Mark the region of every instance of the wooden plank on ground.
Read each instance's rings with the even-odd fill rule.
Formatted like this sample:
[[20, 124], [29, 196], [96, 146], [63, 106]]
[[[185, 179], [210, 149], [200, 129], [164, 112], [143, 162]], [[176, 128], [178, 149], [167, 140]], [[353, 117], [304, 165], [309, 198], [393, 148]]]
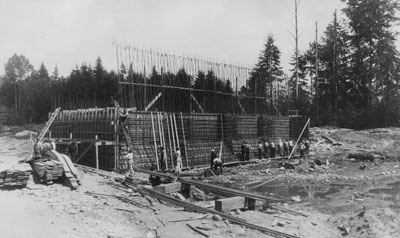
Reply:
[[216, 200], [215, 203], [215, 210], [225, 212], [237, 209], [240, 209], [245, 207], [245, 202], [246, 198], [242, 197], [229, 197], [231, 198], [227, 198]]
[[165, 193], [180, 192], [182, 189], [182, 183], [178, 182], [172, 182], [174, 183], [163, 184], [153, 187], [154, 190], [160, 192]]

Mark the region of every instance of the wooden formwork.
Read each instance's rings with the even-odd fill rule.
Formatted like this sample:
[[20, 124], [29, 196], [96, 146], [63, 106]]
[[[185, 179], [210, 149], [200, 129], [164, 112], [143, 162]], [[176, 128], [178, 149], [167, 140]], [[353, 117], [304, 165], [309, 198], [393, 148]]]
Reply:
[[107, 170], [115, 170], [117, 166], [116, 158], [118, 157], [118, 150], [116, 146], [118, 142], [116, 135], [116, 126], [118, 118], [116, 111], [116, 108], [91, 108], [93, 109], [64, 110], [59, 113], [50, 127], [48, 134], [48, 137], [56, 140], [58, 152], [65, 153], [68, 144], [71, 139], [75, 139], [78, 144], [78, 152], [85, 152], [85, 155], [80, 158], [79, 163], [87, 166], [96, 167]]
[[[165, 148], [167, 156], [166, 169], [173, 169], [175, 164], [174, 157], [176, 148], [180, 147], [184, 167], [194, 167], [208, 165], [210, 161], [210, 153], [212, 148], [219, 154], [222, 142], [222, 154], [225, 162], [231, 162], [240, 159], [241, 150], [240, 146], [244, 140], [251, 145], [251, 158], [256, 158], [258, 141], [264, 137], [274, 141], [290, 137], [295, 139], [304, 125], [302, 118], [270, 117], [259, 115], [204, 114], [190, 114], [157, 112], [131, 111], [125, 124], [133, 152], [136, 166], [144, 168], [148, 168], [160, 158], [160, 145]], [[93, 167], [120, 172], [126, 172], [128, 168], [128, 161], [122, 157], [128, 149], [128, 145], [124, 136], [118, 129], [118, 117], [117, 108], [97, 108], [93, 109], [61, 111], [50, 128], [48, 136], [61, 142], [56, 146], [59, 152], [65, 152], [68, 141], [72, 138], [77, 140], [79, 144], [79, 152], [86, 150], [86, 155], [81, 158], [79, 163]]]

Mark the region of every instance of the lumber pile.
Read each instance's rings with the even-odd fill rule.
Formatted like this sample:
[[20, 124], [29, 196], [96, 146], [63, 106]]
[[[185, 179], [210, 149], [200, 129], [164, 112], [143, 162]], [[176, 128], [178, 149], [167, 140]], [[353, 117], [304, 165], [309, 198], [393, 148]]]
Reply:
[[64, 181], [64, 183], [72, 189], [77, 189], [77, 188], [81, 183], [78, 170], [76, 168], [68, 156], [64, 154], [61, 154], [56, 151], [52, 151], [47, 153], [47, 154], [52, 160], [60, 163], [63, 169], [62, 178]]
[[61, 162], [53, 160], [44, 159], [40, 159], [31, 163], [33, 170], [41, 182], [46, 182], [44, 183], [50, 184], [54, 182], [52, 181], [59, 179], [63, 174], [64, 170], [63, 165]]
[[23, 163], [19, 163], [21, 164], [17, 164], [10, 168], [2, 171], [0, 173], [0, 188], [9, 187], [26, 187], [27, 184], [32, 171], [31, 167], [29, 164]]

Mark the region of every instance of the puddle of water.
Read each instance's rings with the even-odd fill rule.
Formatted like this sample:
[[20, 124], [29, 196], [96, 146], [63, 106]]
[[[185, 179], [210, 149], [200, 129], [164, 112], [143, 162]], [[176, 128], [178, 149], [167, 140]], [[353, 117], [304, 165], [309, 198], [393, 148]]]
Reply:
[[308, 184], [301, 186], [291, 186], [287, 185], [285, 186], [277, 186], [279, 185], [271, 186], [262, 186], [255, 189], [252, 191], [267, 195], [272, 195], [277, 198], [282, 199], [288, 199], [293, 196], [300, 196], [301, 200], [306, 201], [311, 201], [317, 198], [325, 198], [329, 195], [336, 193], [347, 187], [352, 187], [348, 185], [329, 185], [323, 186], [309, 185]]
[[371, 189], [366, 192], [370, 193], [378, 195], [378, 197], [384, 200], [392, 201], [396, 202], [400, 200], [400, 182], [394, 182], [396, 183], [391, 183], [385, 184], [389, 187], [375, 188]]

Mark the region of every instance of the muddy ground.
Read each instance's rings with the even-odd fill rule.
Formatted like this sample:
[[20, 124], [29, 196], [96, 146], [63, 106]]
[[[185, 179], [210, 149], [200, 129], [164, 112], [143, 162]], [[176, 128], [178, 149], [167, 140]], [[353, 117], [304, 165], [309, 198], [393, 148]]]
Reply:
[[[399, 161], [400, 149], [398, 145], [400, 137], [400, 128], [388, 128], [360, 131], [332, 128], [312, 128], [313, 142], [308, 160], [303, 161], [293, 170], [278, 169], [278, 161], [266, 160], [260, 163], [227, 168], [223, 176], [216, 177], [200, 178], [204, 181], [259, 193], [283, 199], [283, 203], [275, 205], [302, 213], [307, 216], [296, 215], [267, 208], [261, 211], [236, 210], [230, 214], [244, 219], [251, 223], [301, 237], [400, 237], [400, 165]], [[61, 184], [45, 185], [37, 184], [31, 179], [27, 187], [22, 189], [0, 190], [0, 211], [1, 237], [159, 237], [203, 237], [190, 229], [187, 224], [194, 226], [205, 228], [204, 232], [213, 237], [270, 237], [264, 234], [224, 221], [215, 221], [209, 216], [189, 211], [143, 196], [115, 181], [114, 176], [102, 176], [88, 171], [81, 170], [83, 184], [79, 189], [73, 190]], [[0, 133], [0, 169], [4, 169], [29, 155], [32, 145], [27, 137], [16, 138], [13, 131]], [[349, 158], [347, 154], [356, 152], [372, 152], [380, 156], [374, 161], [361, 161]], [[146, 174], [136, 173], [133, 179], [141, 184], [145, 184], [148, 178]], [[341, 145], [333, 145], [320, 137], [325, 134]], [[310, 165], [316, 158], [324, 163], [320, 166], [316, 165], [311, 172]], [[213, 206], [212, 201], [191, 201], [203, 206]], [[290, 163], [300, 163], [291, 159]], [[128, 198], [132, 203], [121, 198]]]

